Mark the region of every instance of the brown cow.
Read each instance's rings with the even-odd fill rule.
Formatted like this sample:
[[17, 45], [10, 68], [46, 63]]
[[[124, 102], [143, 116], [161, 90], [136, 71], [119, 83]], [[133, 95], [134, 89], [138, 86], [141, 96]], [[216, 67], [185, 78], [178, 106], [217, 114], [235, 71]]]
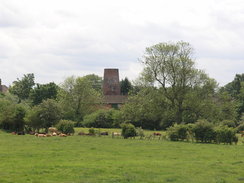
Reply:
[[46, 134], [37, 134], [37, 137], [46, 137]]
[[156, 136], [161, 136], [162, 134], [158, 132], [154, 132], [153, 135]]
[[67, 135], [62, 133], [58, 136], [63, 137], [67, 137]]

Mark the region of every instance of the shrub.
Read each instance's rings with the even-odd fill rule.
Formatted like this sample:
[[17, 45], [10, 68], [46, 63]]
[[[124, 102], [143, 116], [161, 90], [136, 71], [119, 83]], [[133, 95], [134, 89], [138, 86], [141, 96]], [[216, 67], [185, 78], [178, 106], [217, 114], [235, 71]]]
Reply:
[[90, 136], [91, 135], [95, 135], [96, 133], [96, 132], [94, 128], [90, 128], [89, 131]]
[[195, 125], [193, 129], [193, 132], [195, 137], [197, 141], [203, 142], [207, 143], [205, 142], [211, 143], [214, 139], [215, 141], [215, 133], [212, 123], [211, 125], [208, 121], [204, 120], [198, 120], [198, 121]]
[[145, 136], [144, 133], [143, 129], [140, 127], [138, 128], [136, 128], [136, 132], [137, 136], [141, 137], [139, 138], [141, 139]]
[[184, 124], [178, 125], [177, 124], [167, 129], [167, 134], [170, 140], [174, 141], [183, 140], [187, 139], [188, 131], [188, 126], [186, 125], [182, 125]]
[[179, 140], [178, 131], [176, 127], [174, 126], [167, 128], [167, 134], [168, 136], [171, 141], [178, 141]]
[[230, 128], [226, 126], [219, 126], [215, 128], [216, 139], [216, 143], [223, 143], [232, 144], [233, 142], [237, 142], [238, 140], [236, 138], [236, 130], [234, 128]]
[[126, 139], [129, 137], [135, 137], [136, 135], [136, 129], [134, 125], [130, 123], [125, 123], [121, 125], [122, 129], [122, 136]]
[[82, 124], [82, 125], [87, 127], [102, 128], [112, 128], [113, 126], [114, 121], [113, 116], [113, 109], [109, 110], [108, 110], [101, 109], [91, 114], [85, 116], [83, 121]]
[[56, 127], [57, 127], [57, 129], [63, 133], [68, 134], [73, 134], [74, 132], [74, 124], [75, 122], [68, 120], [60, 120]]

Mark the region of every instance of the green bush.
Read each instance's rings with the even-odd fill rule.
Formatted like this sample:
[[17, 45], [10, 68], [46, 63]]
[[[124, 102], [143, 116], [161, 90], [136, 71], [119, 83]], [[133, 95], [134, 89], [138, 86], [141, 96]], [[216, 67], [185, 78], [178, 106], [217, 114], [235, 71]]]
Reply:
[[215, 128], [216, 139], [216, 143], [220, 143], [231, 144], [234, 142], [238, 141], [238, 137], [236, 141], [236, 130], [233, 128], [232, 128], [225, 126], [219, 126]]
[[75, 122], [68, 120], [60, 120], [58, 124], [56, 125], [57, 129], [63, 133], [68, 134], [73, 134], [74, 132], [74, 124]]
[[89, 131], [90, 136], [91, 135], [95, 135], [96, 133], [96, 132], [94, 128], [90, 128]]
[[184, 124], [178, 125], [177, 124], [173, 126], [168, 128], [167, 130], [167, 134], [170, 140], [174, 141], [183, 140], [187, 139], [188, 131], [188, 126], [186, 125], [182, 125]]
[[141, 140], [145, 135], [143, 130], [140, 126], [139, 128], [136, 128], [136, 132], [137, 136], [139, 136]]
[[125, 123], [121, 125], [122, 129], [122, 136], [126, 139], [129, 137], [134, 137], [138, 134], [136, 134], [136, 129], [134, 125], [130, 123]]
[[210, 143], [215, 140], [215, 133], [214, 128], [212, 124], [205, 120], [198, 120], [198, 121], [195, 125], [193, 129], [193, 131], [196, 141], [204, 142], [206, 143]]
[[115, 119], [118, 115], [116, 110], [112, 109], [108, 110], [101, 109], [91, 114], [85, 116], [83, 122], [82, 121], [82, 126], [88, 127], [101, 128], [109, 128], [118, 127], [117, 120], [118, 119]]

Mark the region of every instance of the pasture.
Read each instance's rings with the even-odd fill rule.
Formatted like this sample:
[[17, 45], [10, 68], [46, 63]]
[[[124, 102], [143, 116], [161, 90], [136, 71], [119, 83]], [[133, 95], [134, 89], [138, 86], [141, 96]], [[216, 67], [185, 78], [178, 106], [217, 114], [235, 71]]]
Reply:
[[[139, 183], [157, 183], [161, 182], [194, 183], [236, 183], [244, 182], [244, 146], [241, 142], [237, 145], [226, 145], [206, 144], [182, 142], [172, 142], [164, 140], [143, 140], [133, 139], [111, 138], [111, 136], [101, 137], [80, 136], [74, 135], [66, 138], [56, 137], [39, 138], [34, 136], [28, 135], [21, 136], [8, 134], [4, 132], [0, 131], [0, 183], [101, 183], [122, 183], [126, 182]], [[75, 130], [80, 132], [80, 129]]]

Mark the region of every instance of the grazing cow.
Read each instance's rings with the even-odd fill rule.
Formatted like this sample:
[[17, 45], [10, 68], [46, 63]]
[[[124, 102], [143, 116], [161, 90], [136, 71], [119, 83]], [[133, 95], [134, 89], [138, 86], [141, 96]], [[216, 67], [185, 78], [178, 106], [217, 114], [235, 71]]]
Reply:
[[53, 131], [52, 136], [57, 136], [57, 134], [58, 133], [54, 132]]
[[46, 137], [46, 134], [37, 134], [37, 137]]
[[100, 135], [106, 135], [107, 137], [108, 133], [109, 132], [101, 132]]
[[117, 132], [112, 132], [112, 138], [114, 138], [116, 136], [121, 136], [121, 133]]
[[51, 137], [53, 135], [49, 134], [46, 134], [46, 137]]
[[58, 136], [63, 137], [67, 137], [67, 135], [62, 133]]
[[16, 132], [12, 132], [11, 134], [14, 135], [16, 135]]
[[158, 132], [154, 132], [153, 135], [156, 136], [161, 136], [162, 134]]

